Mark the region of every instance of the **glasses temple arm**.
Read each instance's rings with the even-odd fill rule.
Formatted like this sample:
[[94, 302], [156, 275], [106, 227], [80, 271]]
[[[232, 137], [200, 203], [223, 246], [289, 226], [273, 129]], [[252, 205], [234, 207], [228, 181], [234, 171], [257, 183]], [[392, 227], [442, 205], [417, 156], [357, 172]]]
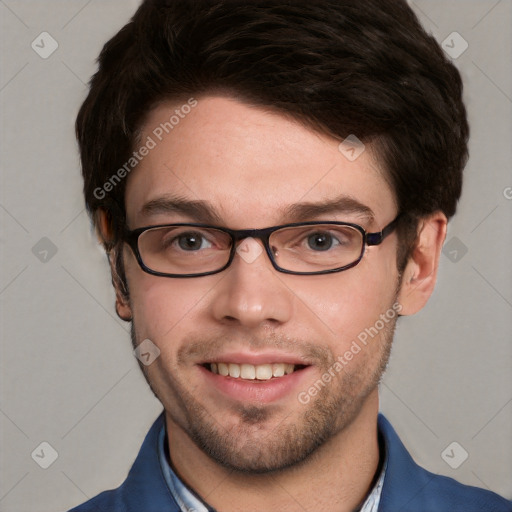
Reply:
[[366, 244], [369, 246], [375, 245], [379, 245], [385, 238], [395, 230], [398, 224], [401, 214], [400, 214], [379, 232], [371, 233], [366, 233]]

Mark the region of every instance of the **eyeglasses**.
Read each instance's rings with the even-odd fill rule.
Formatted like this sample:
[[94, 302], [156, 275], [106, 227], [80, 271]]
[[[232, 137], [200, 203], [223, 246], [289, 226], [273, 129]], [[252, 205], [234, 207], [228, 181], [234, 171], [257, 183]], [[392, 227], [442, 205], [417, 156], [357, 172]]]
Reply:
[[125, 229], [123, 239], [129, 244], [141, 268], [147, 273], [158, 276], [179, 278], [204, 276], [219, 273], [230, 266], [237, 250], [237, 242], [250, 237], [261, 240], [273, 266], [277, 271], [290, 274], [303, 275], [325, 274], [343, 271], [356, 266], [362, 259], [366, 246], [379, 245], [396, 228], [399, 216], [379, 232], [367, 233], [362, 226], [352, 223], [328, 221], [295, 223], [260, 229], [233, 230], [204, 224], [190, 223], [150, 226], [131, 230]]

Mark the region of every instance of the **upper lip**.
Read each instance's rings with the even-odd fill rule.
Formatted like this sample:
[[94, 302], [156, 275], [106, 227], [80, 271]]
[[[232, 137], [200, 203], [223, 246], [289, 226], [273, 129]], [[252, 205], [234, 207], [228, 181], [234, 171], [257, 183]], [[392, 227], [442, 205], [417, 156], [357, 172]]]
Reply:
[[212, 363], [223, 363], [246, 364], [257, 365], [277, 363], [300, 365], [307, 366], [311, 364], [303, 358], [296, 355], [279, 352], [273, 351], [275, 352], [262, 352], [258, 353], [248, 352], [227, 352], [220, 355], [216, 355], [209, 359], [202, 362], [201, 364]]

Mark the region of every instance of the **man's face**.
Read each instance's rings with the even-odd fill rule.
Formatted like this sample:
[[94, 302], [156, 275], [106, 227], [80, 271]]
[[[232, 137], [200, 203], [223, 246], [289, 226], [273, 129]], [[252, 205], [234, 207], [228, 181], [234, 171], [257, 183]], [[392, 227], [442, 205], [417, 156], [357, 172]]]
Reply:
[[[344, 272], [310, 276], [289, 275], [275, 271], [264, 251], [253, 261], [238, 254], [229, 268], [215, 275], [183, 279], [151, 276], [140, 269], [132, 252], [125, 245], [124, 258], [136, 344], [148, 337], [160, 350], [160, 356], [145, 369], [146, 378], [165, 408], [168, 427], [185, 434], [216, 461], [232, 469], [258, 472], [286, 467], [304, 459], [345, 428], [370, 401], [375, 406], [376, 386], [388, 359], [395, 319], [376, 323], [394, 304], [399, 280], [396, 265], [397, 238], [393, 233], [379, 246], [369, 247], [359, 265]], [[354, 162], [338, 150], [338, 142], [317, 133], [288, 118], [226, 98], [205, 96], [159, 143], [152, 131], [170, 118], [180, 105], [160, 105], [147, 118], [141, 140], [150, 136], [158, 142], [128, 178], [126, 193], [127, 222], [130, 229], [152, 225], [191, 222], [213, 222], [210, 218], [177, 208], [143, 209], [146, 204], [157, 199], [199, 201], [207, 206], [217, 225], [234, 229], [261, 228], [299, 221], [346, 221], [359, 224], [369, 231], [379, 231], [395, 217], [397, 212], [393, 193], [367, 148]], [[255, 366], [271, 365], [278, 376], [284, 369], [283, 363], [296, 365], [294, 373], [260, 380], [214, 374], [210, 363], [231, 363], [232, 373], [242, 364]], [[299, 219], [289, 207], [302, 203], [321, 205], [343, 197], [356, 201], [374, 212], [370, 219], [367, 211], [343, 208], [326, 211], [312, 209]], [[373, 327], [365, 345], [358, 336]], [[307, 392], [317, 381], [317, 391]], [[352, 348], [353, 358], [343, 357]]]

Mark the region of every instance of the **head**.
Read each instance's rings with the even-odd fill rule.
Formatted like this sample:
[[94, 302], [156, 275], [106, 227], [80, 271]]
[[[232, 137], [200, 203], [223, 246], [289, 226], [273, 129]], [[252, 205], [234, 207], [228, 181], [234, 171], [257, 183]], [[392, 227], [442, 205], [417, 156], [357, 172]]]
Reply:
[[[144, 1], [132, 20], [105, 45], [76, 125], [81, 154], [86, 205], [110, 260], [118, 315], [131, 323], [134, 346], [149, 338], [161, 353], [148, 367], [140, 364], [151, 387], [164, 406], [168, 422], [217, 462], [235, 470], [256, 472], [277, 470], [303, 461], [345, 429], [370, 402], [375, 403], [376, 388], [387, 363], [397, 314], [412, 314], [422, 308], [432, 292], [447, 221], [455, 212], [467, 155], [468, 130], [459, 75], [433, 38], [425, 33], [405, 1], [389, 0], [293, 2], [270, 0], [242, 3], [231, 1]], [[378, 232], [399, 215], [396, 227], [379, 245], [367, 247], [359, 264], [347, 270], [330, 274], [298, 275], [277, 272], [257, 240], [246, 241], [255, 258], [244, 258], [238, 252], [228, 268], [216, 274], [192, 278], [161, 277], [144, 272], [124, 236], [125, 230], [162, 224], [205, 223], [228, 229], [256, 229], [303, 221], [334, 221], [358, 224], [367, 232]], [[251, 386], [211, 372], [211, 363], [295, 363], [295, 371], [273, 387], [254, 381]], [[355, 137], [359, 140], [355, 160], [345, 145]]]

